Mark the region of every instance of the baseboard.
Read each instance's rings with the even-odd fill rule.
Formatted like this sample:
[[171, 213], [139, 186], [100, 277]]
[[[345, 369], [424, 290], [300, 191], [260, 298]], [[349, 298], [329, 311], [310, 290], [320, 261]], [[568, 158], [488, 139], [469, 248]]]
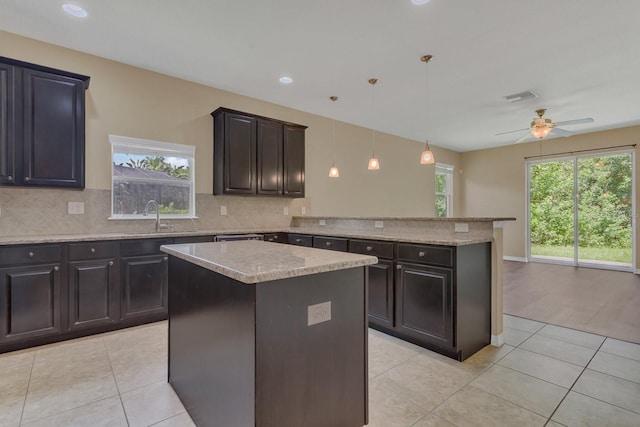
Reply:
[[633, 272], [634, 274], [639, 275], [640, 275], [640, 269], [635, 269]]
[[504, 338], [504, 333], [497, 335], [492, 335], [491, 338], [491, 345], [497, 347], [502, 347], [504, 344], [505, 343]]
[[523, 257], [505, 256], [507, 255], [503, 256], [503, 260], [508, 261], [523, 262], [527, 262], [529, 261], [525, 258]]

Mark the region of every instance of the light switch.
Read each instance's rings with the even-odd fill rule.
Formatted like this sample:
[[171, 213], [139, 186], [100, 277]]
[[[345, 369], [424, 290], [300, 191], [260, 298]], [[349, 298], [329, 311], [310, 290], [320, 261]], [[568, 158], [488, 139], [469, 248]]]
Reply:
[[469, 224], [467, 223], [455, 223], [455, 232], [469, 232]]
[[329, 301], [322, 303], [308, 306], [308, 326], [324, 322], [331, 320], [331, 303], [332, 302]]
[[306, 209], [303, 205], [301, 208], [301, 215], [305, 215], [306, 213]]
[[384, 221], [380, 220], [378, 220], [374, 222], [374, 228], [380, 229], [384, 228]]
[[227, 215], [227, 207], [225, 206], [221, 206], [220, 209], [220, 214], [224, 216], [225, 215]]
[[71, 215], [83, 215], [84, 213], [84, 202], [68, 202], [68, 214]]
[[283, 209], [283, 213], [286, 217], [287, 216], [289, 215], [289, 211], [288, 207], [284, 207]]

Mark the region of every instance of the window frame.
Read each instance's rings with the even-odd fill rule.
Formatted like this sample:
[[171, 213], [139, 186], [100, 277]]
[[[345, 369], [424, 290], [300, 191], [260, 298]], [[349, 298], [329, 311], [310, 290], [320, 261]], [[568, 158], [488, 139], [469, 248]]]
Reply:
[[141, 214], [118, 214], [114, 213], [114, 183], [119, 180], [114, 176], [113, 170], [114, 158], [114, 153], [122, 153], [163, 157], [180, 157], [188, 160], [188, 164], [190, 176], [187, 187], [189, 188], [189, 213], [181, 215], [179, 214], [164, 214], [160, 213], [160, 217], [166, 219], [196, 219], [195, 182], [195, 146], [143, 139], [116, 135], [109, 135], [109, 140], [111, 148], [111, 154], [109, 159], [111, 179], [110, 198], [110, 213], [109, 220], [127, 220], [146, 219], [150, 218]]
[[[449, 164], [441, 163], [436, 163], [435, 168], [436, 185], [435, 192], [436, 201], [438, 196], [444, 196], [446, 204], [446, 214], [445, 218], [452, 217], [453, 213], [453, 186], [454, 166]], [[438, 192], [437, 185], [437, 177], [439, 174], [445, 176], [445, 192]], [[435, 213], [437, 214], [437, 210]]]

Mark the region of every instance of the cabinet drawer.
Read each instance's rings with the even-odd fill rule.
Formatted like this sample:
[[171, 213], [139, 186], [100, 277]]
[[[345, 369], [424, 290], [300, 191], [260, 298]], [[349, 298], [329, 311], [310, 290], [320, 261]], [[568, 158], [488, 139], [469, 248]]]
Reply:
[[164, 239], [146, 239], [126, 241], [121, 243], [121, 256], [149, 255], [161, 253], [159, 246], [172, 244], [174, 239], [166, 238]]
[[454, 247], [422, 245], [398, 244], [397, 259], [400, 261], [406, 261], [424, 264], [443, 266], [452, 267], [454, 258]]
[[69, 243], [69, 256], [70, 260], [85, 260], [107, 258], [112, 258], [116, 256], [117, 252], [117, 243], [113, 242], [84, 242], [80, 243]]
[[321, 249], [325, 249], [339, 251], [347, 252], [348, 248], [348, 240], [344, 238], [330, 237], [318, 236], [313, 237], [313, 247]]
[[288, 237], [288, 243], [290, 244], [302, 246], [311, 247], [313, 246], [313, 241], [312, 236], [308, 235], [296, 234], [289, 234]]
[[354, 240], [352, 239], [349, 244], [349, 252], [375, 256], [379, 258], [393, 259], [393, 243], [391, 242], [374, 241], [366, 240]]
[[173, 243], [176, 244], [200, 243], [212, 242], [213, 240], [213, 236], [186, 236], [182, 237], [175, 237]]
[[287, 243], [287, 237], [285, 233], [267, 233], [265, 234], [264, 235], [264, 241], [280, 243]]
[[22, 246], [0, 247], [0, 265], [10, 265], [60, 262], [61, 258], [61, 245], [30, 245], [28, 246]]

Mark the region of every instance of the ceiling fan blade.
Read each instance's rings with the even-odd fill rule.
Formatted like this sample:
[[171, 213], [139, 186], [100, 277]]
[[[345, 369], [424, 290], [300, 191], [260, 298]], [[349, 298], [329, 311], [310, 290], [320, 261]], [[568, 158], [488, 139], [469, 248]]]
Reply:
[[593, 123], [595, 119], [591, 118], [583, 118], [581, 119], [577, 119], [565, 121], [562, 121], [555, 123], [558, 126], [574, 125], [578, 124]]
[[[529, 139], [530, 139], [534, 138], [532, 134], [529, 132], [528, 132], [525, 134], [517, 140], [516, 139], [515, 143], [521, 143]], [[526, 130], [528, 130], [527, 128]]]
[[527, 130], [529, 130], [529, 128], [523, 128], [525, 129], [521, 129], [509, 131], [498, 133], [497, 132], [496, 136], [508, 134], [517, 132], [521, 132]]
[[574, 135], [574, 132], [568, 131], [567, 130], [556, 127], [555, 127], [549, 132], [558, 136], [566, 137]]

